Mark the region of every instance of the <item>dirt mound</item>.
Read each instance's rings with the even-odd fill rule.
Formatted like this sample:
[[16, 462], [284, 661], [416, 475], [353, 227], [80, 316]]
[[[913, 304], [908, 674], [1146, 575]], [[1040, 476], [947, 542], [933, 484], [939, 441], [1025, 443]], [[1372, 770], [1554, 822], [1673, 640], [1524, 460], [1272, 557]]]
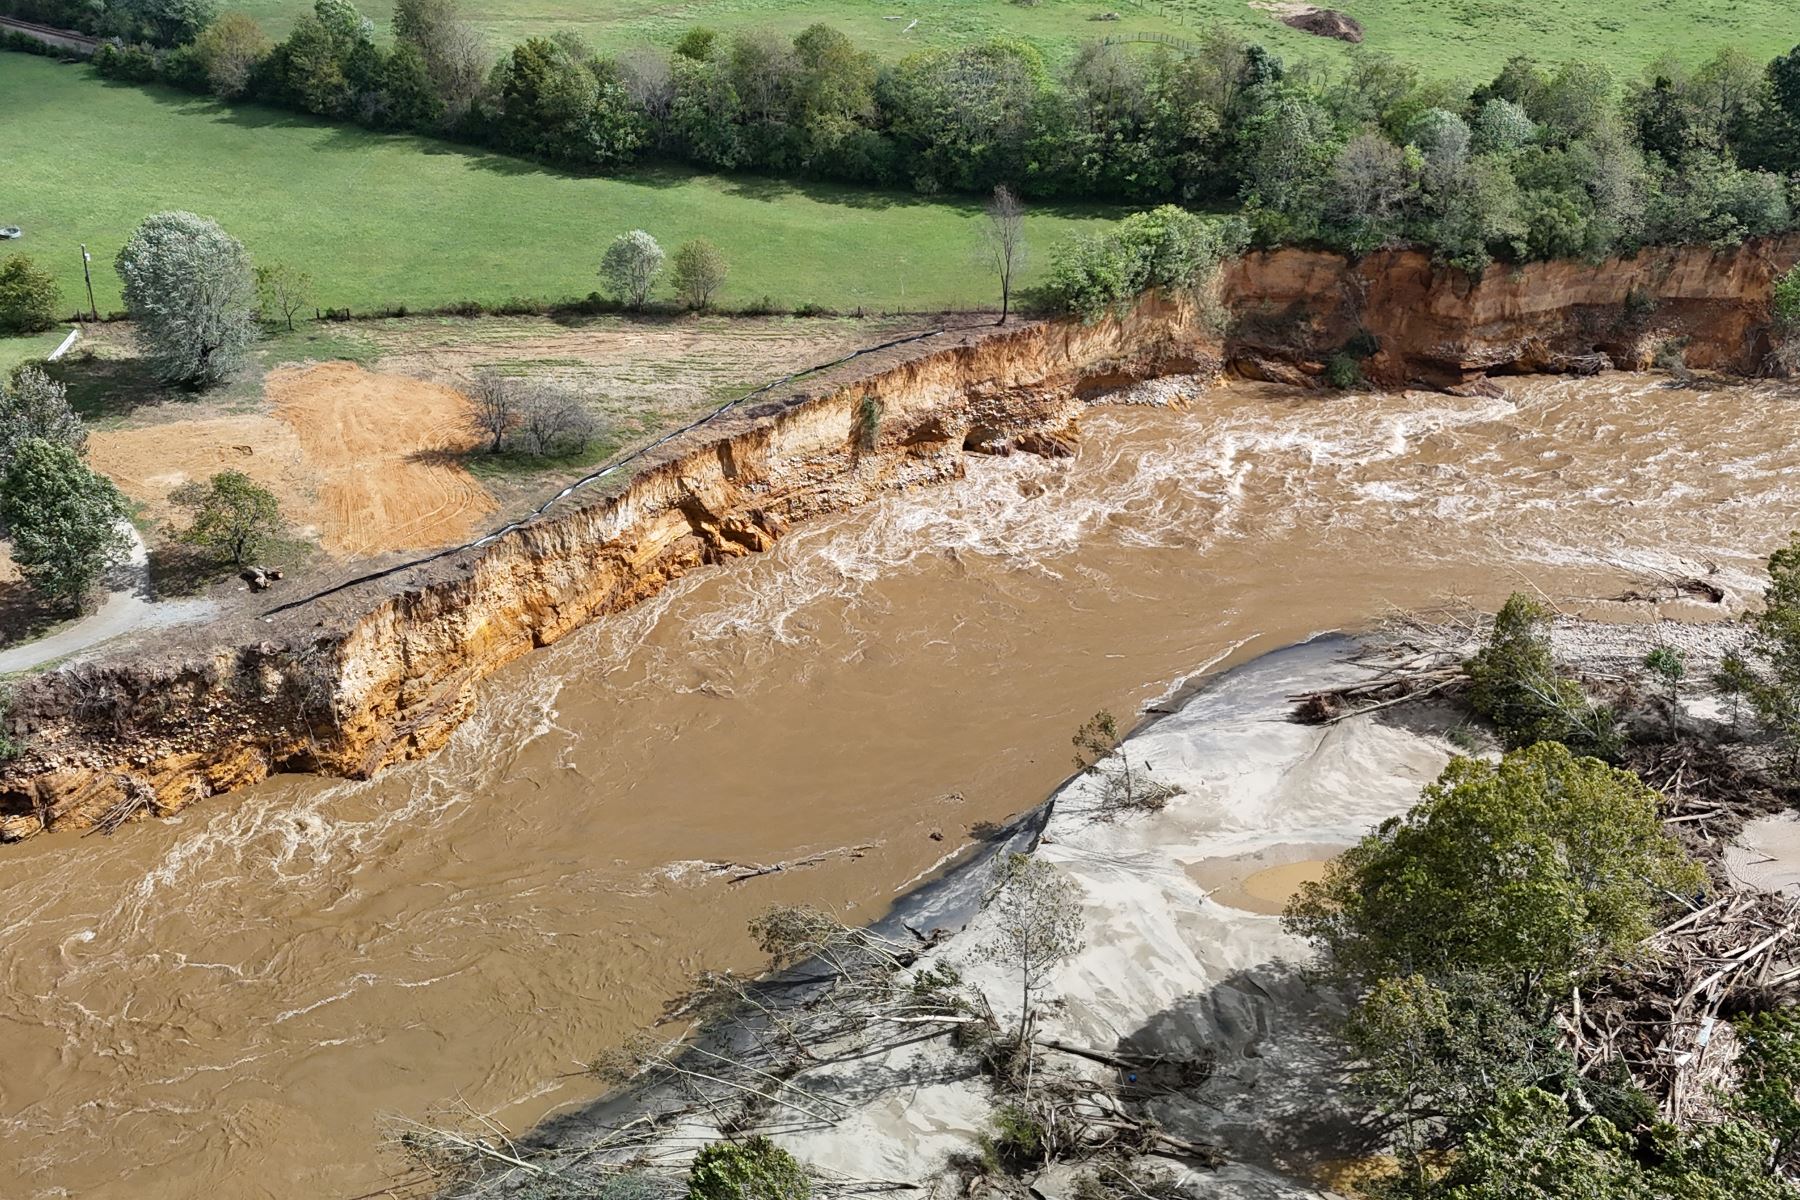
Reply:
[[1302, 31], [1351, 43], [1361, 43], [1364, 39], [1364, 31], [1356, 20], [1339, 11], [1327, 9], [1314, 9], [1306, 12], [1283, 16], [1283, 23]]
[[1283, 24], [1304, 32], [1354, 43], [1361, 43], [1364, 39], [1364, 30], [1356, 20], [1343, 12], [1285, 0], [1252, 0], [1251, 6], [1274, 13]]
[[468, 426], [468, 399], [450, 388], [401, 375], [369, 372], [352, 363], [337, 362], [271, 371], [264, 386], [278, 418], [293, 430], [315, 479], [322, 540], [326, 548], [351, 555], [440, 546], [465, 539], [496, 506], [492, 497], [454, 458], [477, 440]]
[[173, 516], [167, 496], [179, 484], [227, 469], [238, 469], [275, 493], [290, 523], [335, 554], [358, 555], [441, 546], [466, 539], [495, 507], [494, 499], [453, 457], [474, 440], [464, 427], [468, 401], [453, 389], [400, 375], [367, 372], [356, 364], [339, 362], [273, 371], [265, 382], [272, 413], [186, 417], [121, 430], [95, 431], [90, 437], [90, 460], [155, 520]]

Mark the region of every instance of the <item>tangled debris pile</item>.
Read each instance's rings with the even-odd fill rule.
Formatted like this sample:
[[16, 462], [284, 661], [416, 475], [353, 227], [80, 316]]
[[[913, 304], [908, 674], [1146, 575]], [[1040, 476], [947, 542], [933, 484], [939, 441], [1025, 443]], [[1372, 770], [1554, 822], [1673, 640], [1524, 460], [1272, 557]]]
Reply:
[[[1616, 732], [1602, 741], [1614, 761], [1632, 771], [1660, 796], [1663, 825], [1707, 871], [1712, 890], [1699, 896], [1668, 895], [1673, 918], [1645, 940], [1633, 964], [1573, 988], [1557, 1024], [1580, 1077], [1615, 1077], [1620, 1069], [1659, 1106], [1662, 1118], [1678, 1125], [1716, 1116], [1737, 1055], [1732, 1018], [1800, 1001], [1800, 900], [1757, 890], [1732, 877], [1724, 867], [1724, 849], [1749, 821], [1790, 808], [1795, 792], [1771, 766], [1769, 747], [1744, 737], [1739, 717], [1718, 707], [1714, 680], [1724, 663], [1745, 652], [1742, 625], [1644, 627], [1611, 625], [1560, 617], [1541, 632], [1543, 659], [1514, 665], [1523, 674], [1552, 665], [1554, 678], [1526, 682], [1525, 690], [1546, 708], [1589, 706]], [[1393, 616], [1366, 644], [1372, 678], [1338, 688], [1293, 696], [1297, 721], [1331, 723], [1433, 693], [1477, 702], [1481, 657], [1508, 635], [1500, 631], [1510, 612], [1549, 614], [1517, 597], [1495, 622], [1465, 608]], [[1516, 746], [1531, 739], [1501, 728], [1501, 738]], [[1591, 725], [1573, 721], [1569, 728], [1584, 733]]]
[[1720, 1091], [1736, 1057], [1731, 1016], [1793, 1002], [1800, 977], [1800, 901], [1758, 891], [1728, 890], [1707, 905], [1684, 900], [1687, 913], [1646, 939], [1648, 953], [1639, 967], [1576, 990], [1562, 1025], [1579, 1073], [1589, 1077], [1612, 1065], [1622, 1066], [1648, 1094], [1659, 1099], [1663, 1118], [1679, 1124], [1717, 1109]]

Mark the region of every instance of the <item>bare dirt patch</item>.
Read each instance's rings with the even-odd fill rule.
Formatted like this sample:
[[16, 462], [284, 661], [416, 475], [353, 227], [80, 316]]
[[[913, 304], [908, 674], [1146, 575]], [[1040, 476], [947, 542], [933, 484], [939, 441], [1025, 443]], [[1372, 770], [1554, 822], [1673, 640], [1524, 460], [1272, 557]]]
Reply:
[[[483, 371], [542, 381], [577, 396], [600, 423], [608, 456], [626, 452], [655, 436], [787, 372], [833, 360], [858, 348], [928, 326], [919, 319], [799, 318], [733, 318], [706, 315], [667, 319], [509, 317], [476, 319], [409, 318], [363, 324], [358, 331], [378, 349], [377, 366], [463, 390]], [[514, 461], [504, 473], [485, 468], [483, 454], [469, 459], [508, 515], [527, 508], [564, 480], [591, 468], [589, 463], [553, 463], [534, 471], [528, 461]]]
[[145, 506], [146, 515], [160, 521], [174, 515], [167, 496], [180, 484], [228, 469], [238, 469], [275, 493], [286, 513], [299, 526], [312, 520], [311, 479], [303, 449], [290, 426], [265, 414], [199, 416], [90, 432], [89, 457], [94, 468], [111, 478], [130, 498]]
[[275, 493], [294, 527], [333, 553], [351, 556], [440, 546], [465, 539], [494, 510], [495, 502], [455, 459], [473, 440], [465, 426], [466, 398], [448, 387], [398, 375], [368, 372], [349, 362], [272, 370], [264, 384], [272, 411], [180, 418], [90, 434], [90, 461], [158, 520], [173, 516], [167, 497], [176, 486], [229, 468], [242, 471]]
[[477, 440], [468, 424], [468, 399], [449, 387], [396, 374], [370, 372], [352, 363], [337, 362], [272, 371], [264, 386], [277, 418], [291, 428], [315, 477], [321, 541], [328, 550], [345, 554], [374, 554], [390, 550], [437, 547], [466, 539], [496, 507], [494, 500], [456, 459]]
[[459, 384], [484, 368], [568, 383], [602, 408], [650, 415], [651, 421], [681, 415], [786, 372], [829, 359], [898, 332], [924, 327], [919, 320], [694, 317], [660, 321], [603, 317], [569, 320], [542, 318], [416, 319], [368, 324], [363, 330], [381, 350], [380, 368]]
[[[541, 467], [519, 453], [497, 468], [467, 424], [469, 383], [484, 369], [564, 387], [592, 411], [607, 432], [596, 444], [594, 461], [623, 452], [767, 380], [925, 324], [912, 320], [700, 317], [667, 320], [508, 318], [410, 318], [317, 328], [325, 340], [270, 338], [260, 353], [268, 367], [203, 400], [155, 391], [127, 406], [111, 405], [90, 436], [91, 458], [158, 524], [176, 516], [167, 499], [176, 486], [230, 468], [242, 471], [275, 493], [294, 532], [341, 559], [374, 558], [466, 542], [502, 518], [522, 512], [593, 463], [546, 460]], [[127, 330], [105, 326], [108, 336], [92, 339], [89, 360], [72, 365], [71, 382], [102, 404], [137, 360]], [[337, 358], [354, 348], [363, 365]]]

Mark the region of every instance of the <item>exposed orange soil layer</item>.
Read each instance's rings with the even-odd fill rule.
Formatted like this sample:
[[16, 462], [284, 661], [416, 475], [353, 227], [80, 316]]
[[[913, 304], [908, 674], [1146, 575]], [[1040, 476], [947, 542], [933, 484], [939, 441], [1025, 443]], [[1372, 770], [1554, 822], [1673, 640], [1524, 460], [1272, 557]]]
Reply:
[[160, 519], [174, 515], [167, 497], [176, 486], [229, 469], [239, 470], [275, 493], [290, 521], [301, 527], [311, 522], [313, 502], [306, 456], [291, 427], [267, 415], [234, 415], [167, 422], [126, 429], [93, 431], [89, 437], [89, 459], [94, 468], [111, 478], [128, 496], [146, 506], [150, 516]]
[[351, 555], [440, 546], [464, 540], [497, 505], [487, 491], [451, 456], [472, 446], [475, 439], [467, 424], [468, 400], [454, 389], [400, 375], [369, 372], [352, 363], [336, 362], [271, 372], [264, 386], [278, 418], [292, 428], [316, 477], [321, 540], [328, 550]]
[[[219, 628], [208, 652], [128, 657], [37, 675], [15, 688], [11, 716], [24, 752], [0, 768], [0, 841], [58, 826], [85, 828], [124, 803], [161, 815], [285, 770], [359, 778], [437, 749], [477, 705], [477, 682], [510, 661], [653, 595], [692, 568], [769, 548], [797, 521], [858, 505], [886, 492], [959, 478], [966, 453], [1067, 452], [1074, 422], [1090, 401], [1163, 376], [1213, 376], [1227, 363], [1245, 374], [1311, 387], [1329, 358], [1351, 344], [1374, 343], [1364, 374], [1383, 383], [1490, 389], [1489, 374], [1642, 366], [1659, 346], [1682, 345], [1691, 369], [1755, 373], [1768, 355], [1771, 282], [1800, 257], [1800, 238], [1760, 239], [1731, 250], [1665, 249], [1600, 264], [1539, 263], [1474, 279], [1409, 250], [1351, 261], [1306, 250], [1249, 255], [1224, 274], [1221, 297], [1235, 319], [1224, 340], [1186, 298], [1147, 296], [1133, 310], [1090, 324], [1067, 321], [953, 330], [782, 390], [664, 448], [614, 491], [599, 491], [427, 570], [306, 604], [273, 624]], [[291, 425], [311, 468], [327, 470], [336, 545], [355, 544], [383, 522], [417, 544], [463, 533], [492, 499], [420, 449], [462, 443], [455, 391], [336, 365], [272, 376], [276, 415]]]
[[355, 364], [341, 362], [275, 370], [265, 380], [272, 413], [209, 417], [91, 434], [90, 461], [158, 519], [172, 516], [167, 496], [180, 483], [237, 468], [276, 494], [290, 523], [336, 554], [359, 555], [435, 547], [464, 540], [496, 506], [494, 499], [450, 455], [472, 444], [466, 427], [467, 400], [453, 389], [401, 375], [368, 372]]

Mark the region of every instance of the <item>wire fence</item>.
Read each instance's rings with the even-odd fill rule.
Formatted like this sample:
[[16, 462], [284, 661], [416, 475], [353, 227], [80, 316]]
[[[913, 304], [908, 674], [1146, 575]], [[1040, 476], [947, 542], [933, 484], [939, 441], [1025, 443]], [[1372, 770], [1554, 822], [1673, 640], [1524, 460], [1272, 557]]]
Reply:
[[842, 366], [864, 356], [931, 338], [946, 332], [951, 327], [942, 326], [860, 348], [837, 359], [805, 367], [768, 382], [725, 403], [688, 424], [664, 433], [649, 443], [568, 484], [525, 515], [501, 525], [480, 538], [352, 578], [266, 610], [261, 615], [265, 621], [349, 589], [386, 578], [471, 550], [483, 547], [540, 519], [553, 505], [617, 473], [674, 440], [720, 419], [732, 410], [756, 398], [805, 377]]

